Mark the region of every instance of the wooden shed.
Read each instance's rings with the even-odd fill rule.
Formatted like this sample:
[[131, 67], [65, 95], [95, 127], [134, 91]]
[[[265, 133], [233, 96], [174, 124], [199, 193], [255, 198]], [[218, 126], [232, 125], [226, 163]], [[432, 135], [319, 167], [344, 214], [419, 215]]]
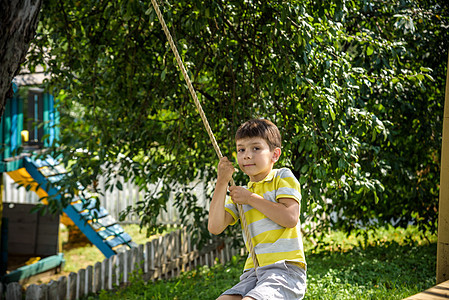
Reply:
[[17, 281], [38, 273], [61, 267], [64, 262], [62, 255], [59, 255], [59, 215], [42, 215], [38, 213], [31, 213], [35, 205], [29, 204], [3, 203], [2, 242], [2, 262], [3, 280], [6, 282]]

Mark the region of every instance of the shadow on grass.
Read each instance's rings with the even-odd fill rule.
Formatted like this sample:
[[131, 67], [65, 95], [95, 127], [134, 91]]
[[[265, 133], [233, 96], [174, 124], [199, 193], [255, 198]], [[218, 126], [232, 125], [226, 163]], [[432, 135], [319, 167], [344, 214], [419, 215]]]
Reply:
[[306, 299], [402, 299], [435, 285], [436, 259], [436, 243], [421, 245], [414, 243], [402, 245], [396, 242], [386, 242], [375, 246], [358, 247], [345, 252], [319, 251], [310, 251], [307, 256], [308, 268], [308, 290]]

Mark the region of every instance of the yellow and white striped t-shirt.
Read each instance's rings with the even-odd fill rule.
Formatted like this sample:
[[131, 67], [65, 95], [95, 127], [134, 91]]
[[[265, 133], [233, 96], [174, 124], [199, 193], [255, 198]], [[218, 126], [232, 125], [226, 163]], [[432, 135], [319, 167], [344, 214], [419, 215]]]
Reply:
[[[259, 264], [259, 266], [266, 266], [281, 261], [287, 261], [296, 263], [304, 267], [306, 265], [301, 234], [301, 226], [299, 220], [296, 227], [292, 228], [286, 228], [279, 225], [271, 220], [256, 209], [249, 205], [243, 205], [243, 209]], [[261, 196], [265, 199], [276, 203], [281, 198], [290, 198], [295, 199], [300, 205], [301, 196], [299, 183], [292, 172], [286, 168], [272, 170], [263, 180], [256, 182], [249, 182], [247, 189], [252, 192]], [[225, 210], [233, 216], [234, 220], [233, 225], [237, 222], [239, 218], [237, 207], [232, 199], [228, 198], [225, 205]], [[246, 261], [244, 269], [249, 269], [255, 267], [250, 254]], [[246, 246], [246, 239], [244, 234], [244, 236]]]

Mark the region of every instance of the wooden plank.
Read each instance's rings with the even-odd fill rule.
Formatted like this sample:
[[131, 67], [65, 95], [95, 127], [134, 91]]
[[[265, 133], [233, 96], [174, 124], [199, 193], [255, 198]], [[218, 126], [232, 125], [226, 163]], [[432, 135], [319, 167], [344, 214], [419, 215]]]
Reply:
[[106, 290], [110, 290], [114, 288], [113, 283], [113, 279], [117, 277], [115, 275], [114, 277], [115, 268], [114, 263], [115, 265], [115, 261], [116, 255], [113, 256], [109, 258], [108, 259], [107, 276], [107, 280], [105, 283], [105, 288]]
[[127, 258], [127, 269], [126, 273], [127, 277], [127, 282], [129, 283], [131, 280], [132, 275], [135, 268], [134, 262], [136, 261], [136, 256], [135, 258], [136, 253], [134, 251], [135, 248], [128, 250], [127, 252], [126, 250]]
[[[180, 237], [180, 255], [183, 256], [188, 250], [188, 241], [187, 237], [186, 228], [184, 227], [180, 229], [181, 234]], [[188, 261], [184, 259], [181, 271], [183, 272], [187, 270], [188, 270]]]
[[119, 256], [120, 264], [121, 283], [127, 283], [128, 281], [128, 272], [129, 264], [128, 251], [124, 251], [126, 252], [119, 253], [123, 255], [121, 256]]
[[10, 242], [12, 243], [8, 243], [8, 252], [11, 256], [12, 254], [16, 255], [29, 255], [33, 256], [34, 254], [34, 246], [29, 243], [24, 243]]
[[89, 201], [87, 201], [78, 198], [78, 202], [73, 203], [72, 205], [75, 210], [79, 212], [81, 212], [87, 209], [88, 210], [95, 208], [97, 203], [97, 200], [93, 199]]
[[[198, 257], [194, 259], [194, 268], [195, 268], [199, 265], [197, 264], [203, 265], [201, 260], [203, 259], [199, 256]], [[198, 249], [196, 248], [198, 248], [196, 244], [193, 245], [193, 250], [191, 251], [198, 251]], [[192, 246], [192, 241], [190, 238], [190, 242]]]
[[[187, 237], [188, 253], [189, 253], [194, 250], [194, 247], [193, 249], [191, 241], [191, 237], [189, 234]], [[196, 265], [196, 261], [194, 260], [190, 260], [189, 264], [189, 268], [190, 270], [194, 269]]]
[[42, 287], [35, 284], [32, 284], [26, 289], [25, 294], [25, 299], [28, 300], [42, 299], [43, 300], [47, 298], [45, 294], [44, 293], [44, 289], [42, 289]]
[[63, 260], [63, 254], [61, 253], [58, 255], [54, 255], [43, 259], [33, 264], [29, 265], [23, 266], [7, 274], [3, 277], [4, 282], [9, 282], [18, 281], [24, 279], [51, 269], [56, 268], [60, 266]]
[[105, 209], [102, 207], [98, 208], [100, 209], [93, 208], [89, 210], [84, 210], [79, 213], [87, 220], [98, 219], [99, 219], [103, 218], [109, 215], [109, 212]]
[[160, 238], [160, 248], [156, 250], [158, 250], [160, 261], [160, 266], [162, 266], [166, 264], [167, 263], [170, 252], [170, 250], [168, 247], [169, 241], [167, 237], [168, 236], [164, 236]]
[[102, 265], [102, 289], [107, 290], [108, 288], [109, 283], [110, 267], [110, 262], [109, 258], [107, 258], [103, 260]]
[[175, 256], [175, 246], [176, 231], [172, 231], [167, 237], [166, 240], [167, 244], [166, 261], [168, 261], [172, 260]]
[[115, 255], [110, 258], [110, 261], [111, 273], [110, 278], [109, 289], [112, 289], [114, 285], [118, 285], [119, 283], [118, 264], [118, 255]]
[[118, 256], [117, 260], [118, 272], [119, 276], [118, 281], [118, 285], [120, 286], [123, 282], [124, 284], [124, 276], [123, 276], [125, 269], [125, 256], [124, 252], [122, 252], [117, 255]]
[[97, 220], [97, 222], [93, 222], [92, 225], [98, 227], [98, 229], [102, 227], [107, 227], [117, 223], [115, 219], [112, 216], [108, 215], [102, 218]]
[[225, 242], [224, 253], [224, 263], [225, 263], [231, 260], [231, 250], [228, 244], [228, 243]]
[[152, 269], [152, 278], [155, 279], [159, 277], [161, 273], [161, 269], [160, 271], [161, 265], [161, 243], [162, 239], [160, 238], [159, 238], [152, 241], [151, 240], [153, 254], [152, 252], [152, 260], [151, 262], [152, 266], [151, 271]]
[[71, 300], [75, 300], [77, 295], [77, 274], [73, 272], [71, 272], [68, 276], [68, 281], [67, 286], [68, 284], [67, 291], [67, 299]]
[[103, 230], [98, 231], [98, 234], [104, 239], [108, 238], [110, 236], [117, 236], [124, 232], [124, 230], [119, 224], [115, 224], [113, 225], [108, 227], [103, 229]]
[[140, 244], [139, 243], [137, 250], [138, 248], [137, 255], [137, 265], [138, 270], [141, 270], [143, 274], [145, 271], [145, 262], [144, 249], [144, 245]]
[[414, 295], [410, 297], [403, 299], [406, 300], [434, 300], [445, 299], [449, 299], [449, 280], [448, 280], [422, 292]]
[[[17, 219], [29, 222], [35, 222], [37, 218], [38, 214], [31, 214], [30, 212], [34, 205], [30, 204], [7, 203], [6, 203], [7, 202], [3, 203], [4, 207], [4, 214], [5, 214], [12, 219]], [[30, 215], [30, 219], [28, 220], [24, 217], [28, 215]]]
[[154, 269], [155, 269], [159, 268], [162, 264], [162, 257], [163, 245], [161, 244], [162, 242], [162, 238], [158, 238], [158, 239], [153, 240], [154, 258]]
[[48, 290], [47, 289], [48, 295], [48, 299], [58, 299], [59, 295], [58, 294], [59, 290], [57, 289], [59, 288], [58, 283], [57, 281], [51, 280], [49, 284], [47, 284]]
[[41, 244], [39, 242], [36, 248], [36, 252], [35, 255], [40, 257], [53, 255], [56, 253], [58, 253], [58, 250], [59, 248], [57, 243], [53, 243]]
[[[180, 257], [181, 253], [181, 232], [180, 230], [176, 230], [175, 232], [174, 230], [174, 250], [173, 254], [176, 259]], [[179, 274], [179, 270], [183, 269], [181, 268], [183, 267], [179, 264], [176, 270], [176, 274]]]
[[85, 296], [85, 279], [86, 281], [85, 274], [85, 269], [80, 269], [77, 274], [77, 299], [79, 299]]
[[444, 108], [443, 129], [441, 159], [440, 186], [439, 205], [438, 228], [437, 262], [436, 282], [439, 283], [449, 280], [449, 183], [448, 185], [449, 179], [449, 55], [448, 58], [448, 63], [446, 83], [445, 94], [445, 103]]
[[37, 223], [36, 221], [34, 222], [25, 222], [24, 220], [16, 219], [15, 220], [11, 218], [7, 217], [10, 224], [14, 226], [11, 226], [9, 231], [10, 235], [18, 235], [22, 234], [23, 235], [27, 234], [31, 235], [35, 235], [35, 230], [30, 230], [30, 228], [35, 228]]
[[101, 289], [101, 264], [100, 262], [96, 262], [94, 265], [93, 270], [93, 292], [96, 293], [100, 291]]
[[34, 254], [34, 247], [36, 239], [36, 232], [29, 229], [35, 227], [36, 225], [35, 223], [29, 226], [27, 224], [17, 225], [17, 223], [13, 223], [9, 222], [9, 226], [10, 230], [8, 236], [9, 237], [8, 242], [8, 252], [13, 255], [17, 251], [19, 255], [21, 253]]
[[30, 210], [36, 205], [28, 204], [5, 204], [5, 216], [8, 217], [10, 226], [9, 253], [14, 254], [24, 254], [32, 256], [47, 256], [57, 254], [58, 250], [59, 220], [59, 216], [47, 215], [43, 216], [30, 213]]
[[68, 287], [67, 282], [67, 277], [65, 276], [63, 276], [58, 279], [59, 285], [59, 300], [63, 300], [66, 299], [67, 295], [67, 291]]
[[93, 290], [93, 268], [90, 264], [86, 269], [86, 291], [87, 295], [91, 294]]
[[[39, 218], [39, 227], [38, 236], [39, 238], [43, 238], [47, 235], [57, 235], [59, 230], [59, 222], [59, 218], [58, 218], [51, 220]], [[56, 223], [58, 226], [55, 226]]]
[[225, 251], [225, 246], [222, 246], [224, 247], [218, 250], [219, 260], [221, 264], [224, 264], [226, 261], [225, 255], [226, 249]]
[[109, 240], [104, 241], [109, 245], [109, 247], [113, 248], [119, 245], [128, 243], [132, 241], [132, 240], [131, 236], [128, 233], [124, 232], [114, 238]]
[[144, 246], [145, 260], [144, 264], [145, 264], [144, 268], [144, 272], [145, 274], [149, 273], [152, 268], [151, 264], [153, 259], [152, 245], [151, 242], [147, 242]]
[[133, 273], [135, 273], [139, 270], [139, 266], [138, 247], [134, 247], [129, 250], [132, 254], [132, 269]]

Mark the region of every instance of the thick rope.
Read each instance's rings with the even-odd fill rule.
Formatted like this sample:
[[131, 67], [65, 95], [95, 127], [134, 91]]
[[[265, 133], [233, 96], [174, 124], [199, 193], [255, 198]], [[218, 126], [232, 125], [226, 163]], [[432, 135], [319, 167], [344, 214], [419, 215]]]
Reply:
[[[189, 77], [182, 61], [167, 26], [161, 13], [158, 5], [156, 0], [151, 0], [153, 6], [155, 10], [171, 48], [174, 54], [188, 87], [197, 109], [199, 113], [214, 148], [219, 159], [221, 159], [223, 156], [217, 143], [204, 112], [198, 99], [196, 93]], [[249, 250], [254, 263], [255, 269], [257, 269], [259, 265], [254, 248], [244, 212], [241, 204], [238, 204], [237, 206], [246, 240], [248, 245]], [[230, 185], [235, 185], [233, 179], [231, 179]]]

